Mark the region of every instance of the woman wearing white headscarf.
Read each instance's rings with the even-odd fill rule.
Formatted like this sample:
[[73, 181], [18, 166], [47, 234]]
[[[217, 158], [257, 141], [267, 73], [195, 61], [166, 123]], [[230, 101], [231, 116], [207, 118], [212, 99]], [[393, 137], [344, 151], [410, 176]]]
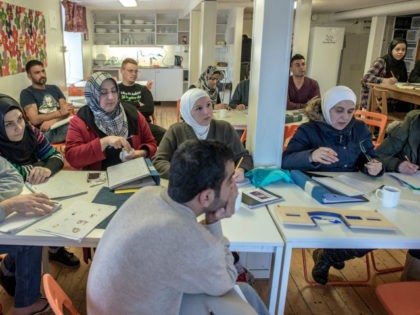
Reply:
[[236, 164], [243, 156], [244, 158], [241, 165], [235, 173], [234, 177], [237, 182], [244, 181], [244, 172], [253, 168], [253, 163], [252, 158], [242, 145], [236, 131], [228, 122], [220, 120], [214, 120], [212, 117], [212, 104], [208, 94], [204, 91], [198, 88], [194, 88], [187, 91], [181, 98], [180, 111], [184, 122], [177, 123], [173, 125], [168, 129], [163, 138], [153, 159], [153, 162], [157, 170], [163, 178], [168, 178], [171, 159], [177, 147], [187, 140], [193, 139], [210, 140], [216, 140], [228, 145], [234, 153]]
[[[357, 120], [353, 117], [356, 103], [356, 96], [352, 90], [344, 86], [336, 86], [327, 91], [322, 101], [319, 99], [309, 102], [305, 110], [310, 121], [300, 126], [289, 143], [283, 155], [282, 168], [293, 169], [342, 172], [355, 171], [359, 170], [371, 176], [379, 176], [383, 174], [383, 165], [377, 158], [371, 139], [371, 134], [364, 122]], [[372, 249], [318, 249], [313, 252], [315, 265], [312, 271], [313, 280], [321, 284], [328, 283], [328, 273], [331, 266], [337, 269], [343, 269], [345, 261], [357, 257], [362, 257]], [[362, 148], [366, 149], [366, 154], [362, 153]], [[372, 160], [368, 162], [368, 156]]]

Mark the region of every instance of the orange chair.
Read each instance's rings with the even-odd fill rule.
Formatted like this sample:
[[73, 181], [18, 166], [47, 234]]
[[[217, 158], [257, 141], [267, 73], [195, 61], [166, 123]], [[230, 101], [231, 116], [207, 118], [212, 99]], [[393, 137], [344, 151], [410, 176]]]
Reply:
[[177, 122], [180, 122], [180, 99], [178, 99], [177, 104], [177, 113], [176, 111], [177, 117]]
[[288, 144], [295, 133], [299, 126], [300, 125], [287, 125], [286, 123], [284, 133], [283, 149], [283, 153], [286, 149]]
[[71, 300], [56, 281], [49, 273], [44, 274], [42, 279], [43, 281], [43, 286], [45, 294], [51, 308], [55, 315], [64, 315], [64, 309], [68, 310], [71, 315], [81, 315], [74, 306]]
[[244, 146], [246, 141], [247, 135], [247, 128], [245, 128], [241, 136], [240, 141]]
[[420, 314], [420, 282], [396, 282], [394, 283], [390, 283], [382, 284], [377, 286], [375, 291], [377, 296], [387, 312], [391, 315], [411, 315]]
[[151, 90], [153, 86], [154, 82], [153, 80], [149, 81], [148, 81], [146, 85], [149, 90]]
[[383, 114], [379, 113], [359, 110], [356, 110], [354, 115], [356, 119], [363, 121], [363, 122], [369, 126], [370, 126], [371, 132], [373, 132], [374, 127], [378, 127], [379, 129], [379, 133], [377, 137], [373, 141], [375, 148], [377, 148], [382, 142], [384, 138], [385, 134], [386, 127], [387, 121], [387, 116]]

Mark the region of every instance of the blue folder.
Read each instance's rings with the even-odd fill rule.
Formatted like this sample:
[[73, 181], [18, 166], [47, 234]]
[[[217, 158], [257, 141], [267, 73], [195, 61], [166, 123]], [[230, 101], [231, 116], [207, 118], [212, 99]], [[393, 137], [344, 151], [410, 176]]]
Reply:
[[347, 196], [339, 193], [317, 183], [309, 176], [303, 172], [299, 170], [290, 170], [291, 177], [296, 184], [297, 185], [311, 195], [311, 197], [318, 201], [319, 203], [324, 204], [344, 203], [357, 202], [368, 202], [369, 200], [362, 195], [358, 196]]

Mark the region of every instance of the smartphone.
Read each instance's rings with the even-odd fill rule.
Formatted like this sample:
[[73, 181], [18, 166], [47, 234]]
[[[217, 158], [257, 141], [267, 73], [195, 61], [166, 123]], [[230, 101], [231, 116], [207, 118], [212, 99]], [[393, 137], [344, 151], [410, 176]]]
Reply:
[[100, 172], [89, 172], [87, 177], [87, 181], [88, 183], [95, 180], [99, 179], [100, 175]]

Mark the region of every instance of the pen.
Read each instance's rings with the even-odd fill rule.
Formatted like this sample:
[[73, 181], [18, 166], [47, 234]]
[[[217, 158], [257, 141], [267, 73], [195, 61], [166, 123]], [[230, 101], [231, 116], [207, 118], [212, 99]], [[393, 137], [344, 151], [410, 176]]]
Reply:
[[406, 154], [405, 156], [406, 162], [407, 160], [410, 164], [411, 162], [408, 156]]
[[395, 76], [392, 70], [390, 72], [393, 78], [394, 77], [395, 79]]
[[244, 157], [242, 156], [237, 164], [235, 168], [235, 170], [236, 172], [239, 168], [242, 162]]

